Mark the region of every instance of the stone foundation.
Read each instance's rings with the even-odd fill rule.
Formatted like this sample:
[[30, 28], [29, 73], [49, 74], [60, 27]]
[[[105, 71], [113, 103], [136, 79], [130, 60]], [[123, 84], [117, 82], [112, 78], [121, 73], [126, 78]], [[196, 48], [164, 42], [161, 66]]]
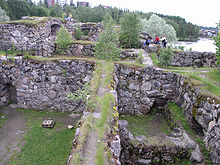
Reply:
[[82, 112], [84, 109], [84, 104], [80, 101], [76, 102], [67, 100], [67, 94], [70, 93], [75, 92], [81, 88], [83, 83], [90, 82], [92, 73], [94, 69], [94, 63], [87, 61], [62, 60], [54, 61], [25, 61], [20, 58], [15, 60], [15, 63], [8, 63], [4, 60], [0, 60], [0, 95], [1, 105], [5, 105], [9, 100], [8, 86], [12, 85], [16, 87], [17, 94], [17, 98], [18, 106], [22, 108], [28, 108], [44, 110], [57, 110], [69, 112]]
[[182, 108], [185, 115], [189, 123], [193, 127], [199, 127], [203, 133], [208, 149], [210, 150], [212, 161], [217, 164], [220, 163], [219, 144], [220, 137], [219, 135], [220, 125], [219, 121], [220, 107], [220, 101], [214, 98], [202, 95], [200, 89], [191, 83], [191, 80], [187, 78], [180, 75], [151, 68], [137, 68], [127, 67], [120, 65], [116, 65], [115, 67], [117, 78], [118, 85], [116, 90], [118, 94], [118, 107], [120, 114], [138, 115], [142, 115], [146, 114], [150, 111], [152, 107], [156, 107], [159, 109], [163, 109], [167, 106], [167, 101], [174, 101]]

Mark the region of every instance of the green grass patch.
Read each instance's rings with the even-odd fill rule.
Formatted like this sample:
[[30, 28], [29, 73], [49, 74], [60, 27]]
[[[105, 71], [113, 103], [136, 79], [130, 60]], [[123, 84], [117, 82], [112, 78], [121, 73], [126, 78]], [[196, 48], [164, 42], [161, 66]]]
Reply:
[[108, 115], [112, 114], [110, 112], [112, 107], [111, 106], [111, 105], [114, 101], [114, 97], [113, 95], [109, 93], [105, 93], [103, 97], [99, 99], [99, 105], [101, 105], [101, 118], [98, 120], [97, 121], [96, 125], [99, 137], [99, 139], [103, 137], [103, 134], [107, 131], [108, 123], [108, 119], [111, 117]]
[[215, 82], [211, 81], [213, 80], [203, 78], [198, 76], [194, 74], [190, 74], [192, 75], [188, 75], [201, 83], [200, 87], [201, 86], [202, 87], [200, 88], [206, 90], [212, 94], [213, 94], [218, 97], [220, 97], [220, 86], [215, 84]]
[[188, 124], [188, 122], [184, 115], [183, 111], [182, 110], [179, 106], [175, 105], [177, 104], [173, 102], [169, 102], [168, 105], [168, 109], [170, 109], [173, 117], [173, 122], [181, 125], [184, 129], [185, 130], [190, 134], [192, 135], [193, 133], [191, 128]]
[[137, 67], [142, 68], [146, 66], [144, 64], [134, 63], [122, 61], [118, 61], [117, 60], [116, 65], [117, 63], [120, 64], [131, 67]]
[[103, 66], [105, 71], [105, 73], [104, 86], [108, 86], [111, 82], [114, 70], [114, 66], [112, 62], [110, 61], [106, 61], [105, 64], [105, 66]]
[[29, 164], [36, 165], [49, 165], [47, 164], [61, 165], [66, 164], [71, 148], [75, 132], [75, 129], [69, 130], [65, 125], [60, 122], [56, 122], [55, 128], [51, 129], [47, 129], [40, 127], [43, 121], [43, 117], [51, 117], [60, 116], [64, 117], [68, 115], [67, 114], [56, 112], [51, 113], [49, 112], [41, 112], [28, 109], [18, 109], [18, 111], [22, 112], [27, 120], [27, 124], [28, 128], [27, 132], [24, 136], [25, 145], [21, 148], [21, 152], [15, 154], [10, 163], [10, 164], [15, 165], [13, 164], [25, 165]]
[[[6, 121], [7, 117], [8, 116], [3, 115], [5, 114], [0, 113], [0, 128], [3, 126], [5, 121]], [[1, 109], [1, 108], [0, 107], [0, 109]]]
[[[147, 137], [148, 137], [152, 136], [152, 132], [157, 132], [159, 131], [168, 134], [172, 131], [171, 130], [166, 121], [162, 116], [159, 117], [155, 114], [157, 114], [157, 109], [153, 109], [151, 112], [146, 115], [138, 116], [126, 116], [124, 117], [120, 116], [119, 120], [125, 120], [129, 123], [127, 128], [134, 136], [138, 136], [143, 135]], [[155, 123], [159, 125], [157, 126], [160, 128], [155, 127]], [[160, 121], [158, 121], [158, 118], [160, 118]], [[159, 130], [154, 130], [154, 129], [158, 129]], [[161, 123], [158, 123], [159, 122]]]
[[49, 57], [51, 58], [47, 57], [43, 57], [33, 56], [29, 56], [30, 59], [33, 59], [45, 61], [49, 61], [64, 60], [69, 60], [67, 59], [72, 60], [82, 60], [94, 62], [97, 61], [93, 58], [85, 58], [70, 56], [61, 56]]
[[70, 43], [72, 44], [76, 44], [89, 45], [94, 45], [97, 43], [95, 41], [81, 40], [75, 40]]
[[218, 82], [216, 83], [220, 84], [220, 73], [216, 68], [216, 70], [208, 72], [207, 74], [208, 78], [212, 80]]
[[103, 157], [105, 150], [105, 145], [102, 143], [98, 143], [96, 154], [96, 163], [94, 164], [99, 165], [104, 165], [104, 155]]
[[[50, 17], [46, 17], [42, 19], [27, 20], [16, 20], [10, 21], [0, 22], [0, 24], [18, 24], [31, 25], [35, 25], [40, 23], [44, 21], [48, 21], [46, 20], [50, 19]], [[41, 18], [39, 17], [32, 17], [35, 18]]]

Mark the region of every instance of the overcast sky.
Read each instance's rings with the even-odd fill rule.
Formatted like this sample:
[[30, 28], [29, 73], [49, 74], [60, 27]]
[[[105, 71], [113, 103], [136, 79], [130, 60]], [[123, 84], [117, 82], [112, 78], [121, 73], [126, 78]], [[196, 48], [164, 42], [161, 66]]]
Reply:
[[[172, 15], [179, 16], [186, 19], [187, 22], [191, 22], [191, 23], [199, 25], [204, 26], [216, 27], [216, 23], [220, 20], [220, 0], [80, 0], [83, 1], [90, 2], [92, 6], [97, 6], [100, 4], [124, 9], [128, 9], [134, 11], [136, 10], [146, 12], [152, 12], [159, 13], [167, 15]], [[78, 0], [73, 0], [75, 4]], [[70, 0], [67, 0], [68, 4]], [[36, 2], [39, 0], [35, 0]]]

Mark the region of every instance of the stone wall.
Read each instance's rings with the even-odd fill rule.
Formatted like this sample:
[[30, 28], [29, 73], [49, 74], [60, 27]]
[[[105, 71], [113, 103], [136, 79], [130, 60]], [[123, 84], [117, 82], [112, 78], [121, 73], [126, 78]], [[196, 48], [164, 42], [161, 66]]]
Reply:
[[214, 53], [210, 52], [197, 52], [193, 51], [195, 52], [187, 52], [175, 53], [175, 54], [172, 59], [171, 66], [184, 67], [204, 67], [202, 66], [211, 67], [215, 67], [217, 66], [216, 63], [217, 60]]
[[29, 61], [19, 58], [12, 64], [7, 62], [3, 60], [0, 60], [0, 95], [1, 105], [6, 104], [9, 100], [9, 95], [8, 90], [10, 85], [16, 86], [17, 98], [18, 106], [22, 108], [29, 108], [45, 110], [53, 110], [81, 112], [84, 110], [84, 104], [80, 101], [76, 102], [67, 100], [67, 94], [71, 92], [75, 92], [81, 88], [83, 83], [89, 82], [91, 78], [92, 73], [94, 69], [94, 63], [87, 61], [62, 60], [56, 61]]
[[167, 104], [167, 101], [172, 101], [176, 102], [180, 106], [181, 106], [188, 121], [190, 125], [203, 135], [207, 145], [207, 148], [210, 149], [211, 156], [213, 163], [220, 164], [220, 142], [219, 144], [220, 138], [220, 125], [219, 121], [220, 107], [220, 101], [214, 98], [202, 95], [200, 89], [191, 83], [189, 79], [180, 75], [168, 72], [164, 72], [153, 68], [134, 68], [117, 65], [115, 67], [117, 78], [116, 78], [118, 83], [117, 87], [118, 97], [118, 107], [120, 114], [138, 115], [142, 115], [148, 113], [152, 107], [156, 107], [159, 109], [164, 109]]
[[19, 22], [13, 22], [6, 24], [0, 24], [0, 49], [5, 49], [5, 46], [9, 47], [12, 43], [14, 44], [15, 48], [21, 50], [21, 49], [26, 50], [38, 50], [35, 54], [47, 57], [45, 56], [52, 56], [52, 54], [54, 50], [54, 42], [56, 38], [57, 33], [59, 29], [62, 25], [67, 29], [72, 37], [73, 40], [75, 40], [75, 32], [77, 25], [80, 25], [81, 29], [88, 32], [87, 40], [92, 41], [97, 41], [98, 39], [99, 34], [103, 29], [103, 25], [100, 23], [78, 23], [74, 20], [69, 20], [64, 23], [59, 19], [57, 18], [47, 18], [43, 17], [34, 19], [30, 17], [27, 18], [29, 19], [33, 19], [28, 21], [39, 21], [39, 23], [35, 24], [31, 24], [26, 22], [24, 22], [28, 20], [24, 20]]
[[[37, 49], [36, 46], [40, 46], [42, 45], [43, 47], [44, 55], [46, 51], [49, 56], [50, 56], [53, 51], [51, 48], [51, 46], [50, 42], [54, 41], [54, 36], [56, 36], [56, 31], [58, 26], [58, 29], [62, 24], [63, 23], [59, 19], [53, 18], [49, 18], [46, 20], [44, 20], [46, 18], [41, 18], [42, 20], [40, 23], [33, 25], [35, 24], [21, 23], [15, 23], [17, 22], [6, 24], [0, 24], [0, 29], [1, 33], [0, 38], [0, 45], [10, 45], [13, 43], [16, 49], [22, 49], [22, 47], [25, 51], [26, 49], [30, 50], [33, 49]], [[52, 27], [56, 27], [54, 30]]]

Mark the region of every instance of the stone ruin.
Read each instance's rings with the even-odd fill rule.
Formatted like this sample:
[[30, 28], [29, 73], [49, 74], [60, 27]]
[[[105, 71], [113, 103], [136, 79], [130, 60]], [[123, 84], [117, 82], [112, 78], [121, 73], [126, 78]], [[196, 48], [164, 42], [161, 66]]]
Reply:
[[[30, 23], [25, 20], [18, 21], [0, 24], [0, 50], [4, 50], [6, 46], [8, 49], [12, 42], [16, 49], [21, 50], [21, 49], [28, 50], [38, 50], [38, 53], [35, 54], [46, 57], [47, 56], [52, 56], [55, 47], [54, 42], [56, 38], [57, 33], [60, 27], [63, 26], [68, 30], [74, 41], [75, 39], [75, 32], [77, 25], [80, 25], [82, 31], [87, 31], [87, 36], [86, 40], [91, 41], [97, 41], [99, 33], [103, 30], [102, 24], [98, 23], [78, 23], [74, 20], [67, 20], [64, 22], [57, 18], [40, 17], [30, 21], [34, 21], [38, 23]], [[30, 17], [25, 17], [26, 20]]]
[[[166, 72], [152, 68], [139, 68], [131, 67], [115, 64], [115, 88], [117, 95], [118, 110], [121, 115], [146, 115], [154, 107], [162, 111], [166, 108], [168, 101], [176, 102], [183, 110], [186, 117], [191, 127], [195, 129], [199, 135], [203, 137], [207, 147], [210, 151], [211, 158], [214, 164], [220, 164], [220, 118], [220, 106], [219, 101], [212, 97], [205, 96], [201, 94], [201, 90], [192, 84], [187, 78], [174, 73]], [[77, 60], [53, 60], [47, 61], [29, 60], [25, 60], [20, 57], [16, 57], [14, 64], [0, 58], [0, 105], [6, 105], [11, 99], [16, 100], [18, 107], [25, 108], [57, 110], [72, 112], [83, 112], [85, 108], [83, 101], [75, 102], [67, 100], [66, 94], [70, 92], [74, 92], [82, 88], [82, 84], [90, 81], [95, 65], [94, 61], [85, 60], [81, 61]], [[116, 141], [112, 141], [110, 144], [112, 151], [118, 161], [114, 164], [120, 164], [120, 162], [126, 164], [150, 164], [154, 163], [163, 164], [175, 162], [175, 158], [181, 159], [184, 158], [190, 159], [193, 163], [200, 164], [204, 163], [197, 143], [191, 139], [183, 129], [177, 128], [175, 134], [168, 139], [168, 143], [164, 145], [148, 145], [146, 137], [136, 137], [129, 132], [126, 127], [129, 123], [125, 121], [119, 121], [119, 135]], [[42, 44], [43, 48], [41, 52], [43, 56], [51, 56], [54, 50], [54, 45], [52, 42], [56, 39], [56, 34], [61, 25], [65, 26], [74, 39], [74, 34], [76, 26], [80, 24], [83, 31], [89, 32], [87, 38], [89, 41], [97, 41], [98, 34], [102, 29], [102, 24], [84, 24], [68, 21], [64, 23], [60, 20], [55, 18], [48, 18], [35, 25], [18, 23], [0, 24], [1, 33], [0, 38], [0, 42], [9, 45], [13, 42], [16, 48], [20, 48], [21, 44], [26, 49], [32, 49], [38, 44]], [[188, 66], [192, 65], [201, 66], [214, 66], [216, 59], [213, 58], [213, 54], [205, 53], [197, 54], [194, 58], [194, 53], [182, 53], [176, 57], [173, 65], [177, 66]], [[94, 56], [94, 45], [90, 44], [73, 44], [70, 48], [71, 55], [75, 55]], [[125, 51], [120, 54], [122, 59], [130, 58], [135, 59], [138, 55], [131, 51]], [[190, 60], [186, 61], [186, 56], [197, 63], [192, 64], [188, 64]], [[164, 116], [169, 116], [169, 114], [164, 114]]]
[[[153, 107], [161, 111], [166, 118], [170, 116], [167, 106], [168, 101], [176, 102], [182, 109], [185, 116], [189, 124], [197, 133], [200, 136], [205, 140], [207, 149], [209, 147], [211, 158], [214, 164], [220, 163], [220, 157], [219, 153], [220, 143], [219, 144], [220, 136], [219, 132], [220, 130], [220, 101], [214, 98], [202, 95], [200, 89], [192, 84], [186, 77], [170, 72], [163, 72], [163, 71], [151, 68], [139, 68], [128, 67], [120, 65], [115, 65], [116, 74], [115, 78], [118, 103], [118, 110], [120, 114], [127, 115], [145, 115], [150, 112]], [[167, 136], [162, 143], [153, 144], [149, 142], [149, 139], [143, 136], [133, 136], [126, 128], [129, 123], [125, 121], [119, 121], [120, 128], [119, 126], [121, 150], [120, 160], [122, 164], [167, 164], [175, 162], [175, 158], [182, 159], [187, 158], [193, 163], [197, 164], [204, 163], [202, 156], [197, 143], [180, 127], [175, 128], [171, 136]]]

